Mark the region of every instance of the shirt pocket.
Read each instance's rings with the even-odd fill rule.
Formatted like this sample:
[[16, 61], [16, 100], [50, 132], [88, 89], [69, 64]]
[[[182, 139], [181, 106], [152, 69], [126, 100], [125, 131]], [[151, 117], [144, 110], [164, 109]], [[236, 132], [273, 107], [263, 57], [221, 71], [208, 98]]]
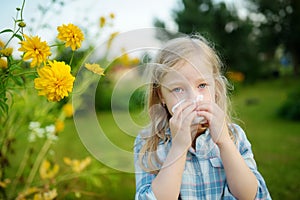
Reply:
[[210, 163], [212, 167], [216, 168], [220, 168], [223, 169], [223, 165], [221, 159], [219, 157], [215, 157], [213, 158], [209, 158]]

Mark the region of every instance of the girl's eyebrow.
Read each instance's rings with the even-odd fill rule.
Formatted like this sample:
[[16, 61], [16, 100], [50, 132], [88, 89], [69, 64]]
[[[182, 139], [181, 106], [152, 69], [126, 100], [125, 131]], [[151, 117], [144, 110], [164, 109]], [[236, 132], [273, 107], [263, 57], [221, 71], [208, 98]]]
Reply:
[[163, 87], [169, 90], [173, 89], [173, 87], [175, 87], [182, 86], [184, 83], [185, 85], [185, 83], [177, 81], [171, 81], [173, 82], [169, 82], [161, 85]]
[[[186, 82], [186, 80], [173, 80], [175, 81], [170, 81], [164, 84], [164, 85], [168, 85], [170, 86], [174, 85], [185, 84]], [[202, 77], [197, 79], [196, 81], [199, 82], [208, 81], [214, 78], [208, 76], [206, 77]]]
[[175, 80], [176, 81], [171, 81], [167, 83], [163, 84], [166, 85], [177, 85], [185, 83], [185, 81], [181, 81]]

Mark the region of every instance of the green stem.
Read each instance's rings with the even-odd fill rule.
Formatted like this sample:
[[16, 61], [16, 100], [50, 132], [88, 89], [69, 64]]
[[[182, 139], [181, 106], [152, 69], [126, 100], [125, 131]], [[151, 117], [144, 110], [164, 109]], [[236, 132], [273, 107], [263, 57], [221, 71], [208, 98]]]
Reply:
[[50, 147], [52, 143], [52, 141], [48, 139], [44, 144], [37, 157], [35, 162], [34, 163], [34, 164], [27, 179], [26, 186], [25, 184], [25, 189], [28, 189], [32, 183], [33, 180], [36, 175], [36, 174], [41, 163], [43, 158], [44, 158]]
[[23, 20], [23, 12], [25, 4], [25, 0], [23, 0], [23, 1], [20, 13], [21, 19], [22, 22]]
[[[23, 1], [20, 14], [21, 18], [22, 23], [24, 19], [23, 18], [23, 13], [25, 5], [25, 0], [23, 0]], [[23, 37], [24, 32], [23, 31], [24, 27], [22, 27], [20, 32], [21, 32], [23, 38], [24, 40], [24, 35]]]
[[10, 64], [11, 65], [18, 65], [22, 63], [24, 61], [22, 60], [15, 60], [11, 57], [9, 57], [10, 59], [9, 58]]
[[17, 21], [18, 17], [19, 11], [17, 11], [15, 20], [14, 21], [14, 26], [13, 31], [15, 32], [17, 24], [16, 19]]
[[22, 73], [14, 74], [14, 76], [19, 76], [27, 74], [33, 74], [37, 72], [34, 70], [31, 71], [23, 72]]
[[[14, 32], [13, 34], [5, 45], [4, 49], [5, 48], [7, 47], [7, 46], [14, 37], [15, 37], [16, 33], [17, 33], [19, 32], [21, 28], [20, 27], [15, 31], [16, 24], [18, 20], [15, 20], [14, 28]], [[23, 13], [25, 5], [25, 0], [23, 0], [22, 5], [20, 12], [20, 17], [21, 17], [20, 21], [23, 21]]]
[[10, 42], [15, 36], [16, 34], [20, 29], [20, 26], [17, 30], [17, 31], [14, 32], [5, 45], [4, 48], [6, 48]]
[[49, 46], [50, 48], [60, 46], [66, 45], [63, 43], [57, 43], [59, 44], [54, 44]]
[[70, 60], [69, 64], [71, 67], [73, 59], [74, 55], [74, 51], [72, 51], [71, 59]]
[[[67, 181], [81, 177], [82, 177], [86, 176], [82, 173], [79, 174], [75, 173], [70, 173], [72, 174], [67, 174], [63, 176], [57, 177], [56, 184], [58, 184], [62, 182]], [[89, 173], [88, 175], [90, 175]]]
[[[8, 130], [7, 130], [4, 128], [4, 130], [3, 129], [0, 131], [3, 131], [2, 134], [1, 135], [3, 136], [0, 141], [0, 148], [1, 146], [0, 150], [1, 154], [5, 155], [4, 152], [6, 152], [5, 149], [5, 145], [4, 145], [6, 141], [6, 139], [9, 134], [8, 135]], [[8, 120], [8, 117], [6, 117], [3, 124], [2, 123], [3, 127], [5, 127], [7, 127], [5, 126]]]
[[19, 120], [19, 123], [17, 124], [13, 124], [14, 119], [18, 118], [17, 117], [17, 114], [14, 112], [10, 112], [3, 123], [3, 127], [5, 127], [1, 130], [4, 133], [2, 138], [1, 139], [1, 152], [3, 156], [7, 156], [7, 152], [9, 151], [7, 144], [6, 146], [5, 144], [8, 139], [13, 138], [14, 134], [18, 131], [16, 131], [19, 127], [20, 129], [20, 124], [22, 124], [23, 120]]
[[[83, 61], [85, 61], [92, 51], [92, 49], [88, 49], [87, 52], [86, 51], [84, 55], [78, 62], [78, 63], [83, 64]], [[75, 74], [76, 75], [81, 65], [76, 64], [78, 65], [72, 67], [72, 74]]]
[[14, 194], [15, 192], [16, 187], [17, 183], [20, 179], [20, 178], [23, 173], [26, 166], [27, 162], [29, 158], [29, 148], [28, 146], [25, 152], [21, 163], [20, 164], [18, 169], [13, 183], [12, 184], [11, 193], [9, 194]]

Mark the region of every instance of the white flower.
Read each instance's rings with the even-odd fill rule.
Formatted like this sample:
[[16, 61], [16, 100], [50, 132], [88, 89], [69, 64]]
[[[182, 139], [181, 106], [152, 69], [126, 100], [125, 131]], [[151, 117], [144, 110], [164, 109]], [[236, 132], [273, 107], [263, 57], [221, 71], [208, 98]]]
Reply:
[[46, 137], [45, 136], [45, 129], [41, 128], [40, 126], [41, 126], [40, 122], [34, 121], [33, 121], [29, 123], [29, 127], [30, 133], [28, 137], [28, 141], [31, 142], [35, 142], [37, 137], [40, 138]]
[[54, 141], [55, 141], [59, 138], [55, 135], [55, 125], [51, 124], [53, 125], [46, 126], [45, 129], [47, 133], [46, 134], [48, 139]]
[[58, 137], [53, 133], [48, 133], [47, 136], [48, 139], [54, 141], [58, 140]]
[[40, 138], [43, 138], [44, 137], [45, 129], [41, 128], [36, 128], [34, 131], [34, 132], [36, 135], [37, 136]]
[[54, 133], [55, 131], [55, 127], [52, 123], [52, 125], [46, 126], [45, 129], [47, 133], [47, 135], [50, 133]]
[[43, 128], [39, 127], [42, 125], [38, 122], [30, 122], [29, 127], [29, 128], [31, 131], [28, 137], [28, 141], [31, 142], [35, 142], [37, 138], [42, 138], [47, 137], [47, 139], [54, 141], [55, 141], [59, 138], [55, 135], [55, 125], [52, 124]]
[[40, 128], [40, 125], [42, 125], [38, 122], [30, 122], [29, 125], [29, 129], [32, 130], [37, 129], [35, 128]]

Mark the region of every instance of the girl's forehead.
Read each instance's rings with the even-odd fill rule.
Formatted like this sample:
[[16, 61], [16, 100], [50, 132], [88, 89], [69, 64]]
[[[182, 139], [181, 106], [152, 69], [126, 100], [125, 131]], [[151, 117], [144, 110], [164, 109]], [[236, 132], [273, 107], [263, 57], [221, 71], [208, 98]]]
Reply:
[[165, 75], [162, 80], [162, 82], [172, 82], [177, 80], [177, 81], [181, 80], [192, 81], [212, 79], [213, 77], [213, 70], [211, 66], [204, 62], [196, 62], [198, 63], [192, 62], [183, 61], [178, 63], [169, 70]]

